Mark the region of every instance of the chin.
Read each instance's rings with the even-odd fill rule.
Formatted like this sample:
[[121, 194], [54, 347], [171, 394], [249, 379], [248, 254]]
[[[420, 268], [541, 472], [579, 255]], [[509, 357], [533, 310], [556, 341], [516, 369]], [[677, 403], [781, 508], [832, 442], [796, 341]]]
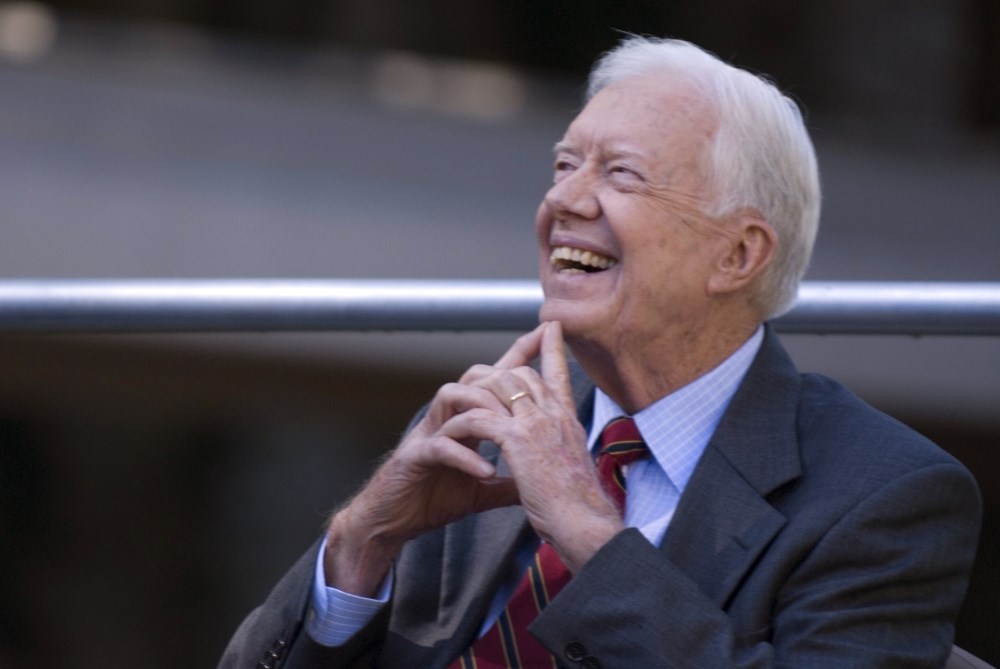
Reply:
[[546, 322], [559, 321], [562, 326], [563, 335], [567, 342], [579, 338], [590, 339], [592, 331], [604, 329], [599, 320], [588, 314], [585, 305], [575, 301], [547, 300], [542, 306], [539, 313], [539, 322]]
[[576, 320], [576, 313], [579, 309], [578, 305], [571, 302], [546, 298], [541, 307], [539, 313], [539, 322], [547, 322], [558, 321], [563, 324], [565, 330], [566, 325]]

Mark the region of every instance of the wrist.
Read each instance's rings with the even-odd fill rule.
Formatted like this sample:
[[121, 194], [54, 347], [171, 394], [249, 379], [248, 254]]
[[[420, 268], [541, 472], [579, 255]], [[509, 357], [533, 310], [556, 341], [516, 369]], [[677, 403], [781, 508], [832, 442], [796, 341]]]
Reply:
[[331, 519], [327, 532], [327, 544], [323, 560], [326, 584], [345, 592], [365, 597], [373, 597], [383, 582], [403, 544], [391, 541], [370, 532], [370, 526], [356, 521], [349, 507], [340, 511]]
[[574, 574], [580, 571], [587, 562], [607, 543], [625, 528], [624, 523], [616, 516], [605, 518], [594, 518], [578, 526], [572, 534], [567, 534], [563, 540], [553, 546], [568, 569]]

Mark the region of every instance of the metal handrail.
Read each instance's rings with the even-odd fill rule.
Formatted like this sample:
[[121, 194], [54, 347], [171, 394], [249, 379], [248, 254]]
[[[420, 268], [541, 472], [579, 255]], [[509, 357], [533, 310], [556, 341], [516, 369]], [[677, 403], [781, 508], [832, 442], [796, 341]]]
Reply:
[[[0, 331], [27, 333], [362, 331], [517, 331], [532, 328], [543, 296], [537, 281], [324, 280], [143, 280], [0, 280]], [[793, 310], [774, 321], [777, 328], [789, 334], [1000, 335], [1000, 283], [804, 282]]]

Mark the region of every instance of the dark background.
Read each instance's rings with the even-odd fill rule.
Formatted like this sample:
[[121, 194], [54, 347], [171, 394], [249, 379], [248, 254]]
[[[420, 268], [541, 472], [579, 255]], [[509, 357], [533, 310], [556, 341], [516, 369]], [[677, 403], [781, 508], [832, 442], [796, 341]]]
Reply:
[[[57, 11], [86, 16], [131, 20], [165, 20], [200, 26], [219, 34], [296, 47], [306, 44], [334, 44], [353, 49], [404, 49], [432, 55], [503, 62], [525, 68], [582, 76], [598, 54], [610, 48], [624, 32], [688, 39], [745, 68], [770, 75], [816, 113], [896, 119], [902, 110], [930, 115], [946, 106], [953, 121], [973, 129], [996, 132], [1000, 126], [1000, 93], [996, 73], [1000, 63], [1000, 8], [989, 0], [897, 0], [800, 3], [789, 0], [711, 0], [695, 3], [642, 0], [450, 1], [357, 0], [291, 0], [287, 2], [235, 0], [119, 0], [62, 0], [50, 3]], [[920, 81], [945, 73], [953, 82], [954, 100], [935, 100], [934, 81]]]

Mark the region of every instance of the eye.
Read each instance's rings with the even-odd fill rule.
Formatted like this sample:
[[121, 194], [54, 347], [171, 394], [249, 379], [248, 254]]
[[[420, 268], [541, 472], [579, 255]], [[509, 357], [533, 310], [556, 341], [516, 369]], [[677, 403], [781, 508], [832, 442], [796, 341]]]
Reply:
[[558, 157], [554, 163], [554, 179], [558, 181], [559, 179], [575, 170], [577, 166], [575, 162], [569, 158], [563, 157]]
[[608, 172], [612, 180], [616, 183], [627, 185], [635, 185], [645, 181], [640, 173], [628, 165], [620, 164], [613, 164], [608, 167]]

